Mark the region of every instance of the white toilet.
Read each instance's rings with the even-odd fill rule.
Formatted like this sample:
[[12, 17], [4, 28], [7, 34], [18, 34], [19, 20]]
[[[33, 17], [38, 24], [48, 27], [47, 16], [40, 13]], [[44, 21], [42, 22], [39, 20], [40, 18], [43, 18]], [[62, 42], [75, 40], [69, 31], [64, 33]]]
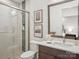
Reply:
[[26, 51], [28, 52], [25, 52], [21, 55], [20, 59], [34, 59], [36, 52], [34, 51]]

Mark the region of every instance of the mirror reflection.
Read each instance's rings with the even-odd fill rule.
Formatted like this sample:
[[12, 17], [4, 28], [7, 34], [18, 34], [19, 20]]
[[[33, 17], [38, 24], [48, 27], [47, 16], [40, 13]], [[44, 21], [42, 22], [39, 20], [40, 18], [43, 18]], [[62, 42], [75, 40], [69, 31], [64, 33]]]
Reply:
[[[65, 36], [69, 36], [76, 37], [77, 39], [78, 35], [78, 1], [76, 0], [72, 0], [70, 1], [66, 1], [58, 3], [53, 4], [48, 6], [48, 11], [49, 15], [48, 18], [49, 16], [48, 25], [49, 23], [48, 28], [48, 33], [51, 34], [53, 35], [51, 36], [59, 36], [60, 37]], [[65, 33], [65, 34], [64, 35], [64, 33]]]

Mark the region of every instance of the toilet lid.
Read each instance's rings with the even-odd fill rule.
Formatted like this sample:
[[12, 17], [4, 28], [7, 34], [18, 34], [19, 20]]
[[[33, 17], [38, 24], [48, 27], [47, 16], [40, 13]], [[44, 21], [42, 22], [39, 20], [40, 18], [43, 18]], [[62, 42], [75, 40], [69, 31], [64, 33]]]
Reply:
[[24, 52], [21, 56], [21, 58], [28, 58], [34, 55], [36, 52], [32, 51], [26, 51], [28, 52]]

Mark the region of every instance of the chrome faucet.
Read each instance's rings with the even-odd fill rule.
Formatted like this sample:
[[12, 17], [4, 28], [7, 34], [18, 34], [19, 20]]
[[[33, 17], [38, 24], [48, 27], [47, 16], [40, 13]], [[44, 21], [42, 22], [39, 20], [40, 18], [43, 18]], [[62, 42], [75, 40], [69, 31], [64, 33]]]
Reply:
[[65, 43], [66, 42], [65, 37], [66, 31], [64, 27], [64, 25], [62, 25], [62, 29], [63, 37], [63, 43]]
[[65, 37], [65, 33], [63, 33], [63, 43], [65, 43], [66, 42]]

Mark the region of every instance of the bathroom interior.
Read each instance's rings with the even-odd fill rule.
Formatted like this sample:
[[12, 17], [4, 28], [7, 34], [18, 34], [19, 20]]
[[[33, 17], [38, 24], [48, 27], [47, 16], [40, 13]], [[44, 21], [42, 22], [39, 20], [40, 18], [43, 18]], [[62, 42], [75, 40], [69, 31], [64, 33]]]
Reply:
[[79, 17], [78, 19], [79, 15], [79, 0], [0, 0], [0, 32], [0, 59], [79, 59]]

